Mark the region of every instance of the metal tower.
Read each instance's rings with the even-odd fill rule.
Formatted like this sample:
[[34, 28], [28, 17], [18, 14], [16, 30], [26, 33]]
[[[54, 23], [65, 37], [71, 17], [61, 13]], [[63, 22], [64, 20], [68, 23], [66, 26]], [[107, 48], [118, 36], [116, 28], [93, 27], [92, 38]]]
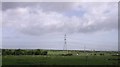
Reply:
[[67, 46], [66, 37], [66, 33], [64, 36], [64, 45], [63, 50], [67, 50]]
[[86, 45], [84, 45], [84, 54], [86, 51]]

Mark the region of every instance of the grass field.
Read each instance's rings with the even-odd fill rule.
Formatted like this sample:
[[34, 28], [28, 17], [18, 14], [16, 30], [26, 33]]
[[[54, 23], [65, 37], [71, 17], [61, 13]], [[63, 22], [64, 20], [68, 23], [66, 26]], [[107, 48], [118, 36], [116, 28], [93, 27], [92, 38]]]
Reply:
[[[4, 56], [2, 57], [3, 61], [2, 59], [2, 64], [5, 65], [114, 65], [118, 64], [118, 60], [114, 60], [118, 58], [117, 56], [112, 56], [112, 54], [116, 54], [111, 52], [107, 53], [103, 53], [105, 54], [102, 56], [100, 54], [101, 52], [94, 53], [92, 52], [88, 53], [80, 52], [71, 51], [69, 52], [73, 54], [73, 56], [61, 56], [58, 54], [67, 53], [64, 51], [65, 52], [61, 51], [50, 51], [49, 50], [48, 55], [44, 56], [38, 55], [29, 55], [13, 56], [12, 55]], [[77, 54], [79, 55], [76, 55]], [[97, 55], [94, 55], [95, 54]]]
[[25, 64], [32, 65], [30, 64], [34, 65], [38, 65], [42, 64], [45, 65], [43, 64], [48, 65], [88, 65], [86, 64], [91, 65], [89, 64], [94, 65], [113, 65], [117, 64], [117, 61], [115, 60], [107, 60], [111, 58], [113, 59], [114, 57], [114, 59], [117, 57], [107, 56], [88, 56], [86, 60], [86, 56], [4, 56], [3, 59], [3, 65], [15, 65], [13, 64], [18, 65], [25, 65], [23, 64], [27, 65]]

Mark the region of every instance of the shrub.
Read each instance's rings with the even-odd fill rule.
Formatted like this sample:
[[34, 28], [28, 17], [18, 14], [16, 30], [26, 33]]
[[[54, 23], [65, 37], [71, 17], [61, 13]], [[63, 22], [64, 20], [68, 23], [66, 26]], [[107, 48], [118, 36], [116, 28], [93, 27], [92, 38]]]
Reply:
[[105, 54], [101, 53], [100, 56], [101, 54], [101, 56]]
[[67, 54], [61, 54], [61, 56], [72, 56], [74, 54], [69, 53]]

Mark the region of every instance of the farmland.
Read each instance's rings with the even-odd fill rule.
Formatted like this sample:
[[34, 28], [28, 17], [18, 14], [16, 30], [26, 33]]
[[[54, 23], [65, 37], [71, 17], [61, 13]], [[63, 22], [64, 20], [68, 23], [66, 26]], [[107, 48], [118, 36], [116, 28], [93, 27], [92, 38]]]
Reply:
[[4, 57], [3, 58], [3, 65], [25, 65], [23, 64], [28, 65], [32, 65], [30, 64], [34, 65], [38, 65], [42, 64], [45, 65], [43, 64], [48, 65], [84, 65], [88, 64], [95, 65], [113, 65], [117, 64], [117, 61], [113, 60], [108, 60], [106, 59], [112, 58], [113, 59], [114, 58], [115, 60], [115, 57], [106, 56], [102, 57], [104, 56], [100, 57], [102, 56], [89, 56], [86, 61], [86, 57], [84, 56], [63, 56], [65, 57], [61, 56], [6, 56]]
[[[2, 64], [5, 65], [117, 65], [118, 63], [118, 56], [113, 56], [116, 55], [118, 54], [118, 52], [110, 51], [88, 51], [84, 52], [84, 51], [71, 50], [67, 51], [57, 50], [47, 50], [47, 54], [45, 55], [3, 55], [2, 58]], [[73, 54], [70, 56], [64, 56], [61, 54], [65, 54], [68, 53]]]

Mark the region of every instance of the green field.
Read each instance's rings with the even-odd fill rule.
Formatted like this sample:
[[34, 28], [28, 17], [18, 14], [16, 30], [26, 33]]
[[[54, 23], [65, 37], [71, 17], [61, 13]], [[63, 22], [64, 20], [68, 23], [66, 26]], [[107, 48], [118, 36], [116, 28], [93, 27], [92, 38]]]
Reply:
[[23, 64], [27, 65], [25, 64], [32, 65], [30, 64], [34, 65], [38, 65], [42, 64], [49, 65], [88, 65], [86, 64], [91, 65], [89, 64], [94, 65], [113, 65], [117, 64], [117, 61], [113, 60], [106, 60], [111, 58], [112, 58], [112, 59], [117, 57], [107, 56], [89, 56], [88, 55], [87, 60], [85, 56], [6, 56], [4, 57], [3, 58], [3, 65], [25, 65]]
[[[3, 59], [2, 62], [3, 65], [116, 65], [118, 64], [118, 60], [115, 59], [118, 59], [118, 56], [112, 56], [112, 55], [117, 53], [113, 52], [87, 52], [83, 53], [85, 52], [74, 51], [70, 51], [68, 52], [74, 54], [71, 56], [61, 56], [59, 55], [67, 52], [65, 51], [48, 51], [48, 55], [42, 56], [44, 55], [25, 55], [15, 56], [11, 55], [3, 56], [2, 59]], [[100, 55], [100, 53], [104, 53], [104, 55]], [[76, 55], [77, 54], [79, 55]]]

